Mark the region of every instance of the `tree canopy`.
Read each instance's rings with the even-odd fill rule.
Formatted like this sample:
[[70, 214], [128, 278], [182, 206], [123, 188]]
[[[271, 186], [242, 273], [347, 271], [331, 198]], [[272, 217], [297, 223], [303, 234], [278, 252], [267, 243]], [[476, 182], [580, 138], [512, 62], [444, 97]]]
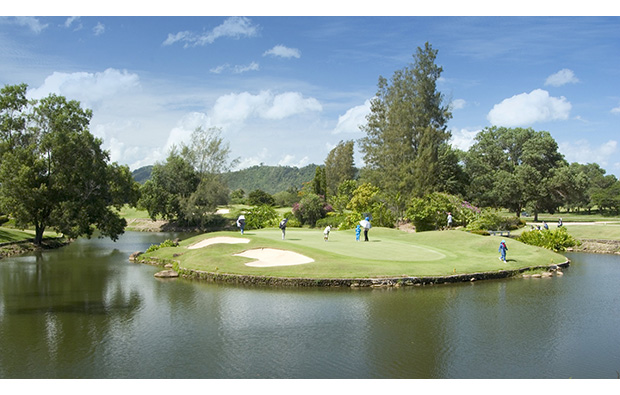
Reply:
[[450, 139], [450, 133], [447, 129], [447, 122], [452, 117], [448, 105], [443, 104], [443, 96], [437, 89], [437, 82], [443, 70], [435, 64], [437, 53], [427, 42], [423, 48], [418, 48], [412, 64], [400, 70], [395, 71], [390, 81], [383, 77], [379, 77], [378, 90], [371, 102], [371, 111], [367, 118], [367, 123], [360, 128], [367, 135], [359, 141], [366, 165], [363, 174], [363, 179], [379, 187], [401, 211], [404, 203], [398, 196], [421, 196], [439, 189], [443, 182], [441, 178], [443, 172], [439, 163], [440, 147]]
[[25, 101], [27, 85], [4, 86], [0, 92], [1, 118], [0, 207], [13, 217], [18, 225], [24, 227], [35, 226], [35, 244], [41, 244], [45, 229], [50, 227], [70, 237], [91, 236], [96, 228], [102, 235], [116, 240], [127, 224], [112, 208], [120, 209], [123, 204], [135, 204], [138, 197], [138, 188], [127, 167], [109, 163], [109, 154], [101, 148], [102, 141], [88, 132], [92, 111], [81, 107], [79, 102], [52, 94], [38, 101]]

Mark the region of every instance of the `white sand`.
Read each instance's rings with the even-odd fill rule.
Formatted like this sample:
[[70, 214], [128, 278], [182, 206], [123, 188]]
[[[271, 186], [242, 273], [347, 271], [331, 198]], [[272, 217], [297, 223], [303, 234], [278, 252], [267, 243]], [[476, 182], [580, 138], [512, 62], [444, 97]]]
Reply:
[[249, 243], [250, 239], [230, 237], [214, 237], [212, 238], [208, 238], [187, 247], [189, 249], [193, 249], [202, 248], [214, 244], [223, 243], [230, 244], [234, 244]]
[[258, 267], [271, 267], [276, 266], [299, 265], [314, 262], [314, 260], [303, 255], [290, 251], [267, 248], [257, 249], [249, 250], [239, 254], [235, 254], [235, 256], [240, 256], [248, 258], [256, 259], [256, 261], [246, 263], [247, 266]]

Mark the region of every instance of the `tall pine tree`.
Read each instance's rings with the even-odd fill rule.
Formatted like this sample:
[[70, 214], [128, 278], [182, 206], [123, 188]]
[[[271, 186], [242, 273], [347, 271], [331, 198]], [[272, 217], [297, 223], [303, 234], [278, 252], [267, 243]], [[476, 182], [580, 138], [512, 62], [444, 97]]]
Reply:
[[448, 142], [451, 136], [446, 124], [452, 116], [448, 105], [443, 104], [443, 96], [437, 89], [437, 83], [443, 69], [435, 64], [437, 53], [428, 42], [423, 48], [418, 48], [412, 64], [400, 70], [395, 71], [389, 83], [387, 79], [379, 76], [378, 91], [371, 102], [371, 112], [367, 117], [367, 124], [360, 127], [367, 135], [359, 141], [366, 165], [363, 172], [363, 178], [380, 187], [386, 196], [398, 211], [404, 208], [404, 204], [412, 196], [422, 196], [428, 193], [442, 189], [442, 169], [439, 162], [440, 147]]

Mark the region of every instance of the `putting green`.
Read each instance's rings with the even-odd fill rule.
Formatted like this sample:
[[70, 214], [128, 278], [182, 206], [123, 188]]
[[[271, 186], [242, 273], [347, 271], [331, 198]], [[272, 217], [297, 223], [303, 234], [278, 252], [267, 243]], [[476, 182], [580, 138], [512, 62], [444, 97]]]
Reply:
[[[545, 249], [526, 245], [511, 239], [506, 239], [508, 246], [508, 258], [506, 263], [498, 261], [498, 247], [501, 237], [481, 236], [457, 230], [438, 232], [406, 233], [394, 229], [374, 228], [369, 232], [370, 242], [356, 241], [354, 230], [332, 231], [327, 242], [323, 240], [322, 229], [289, 228], [283, 241], [279, 229], [266, 229], [246, 231], [243, 236], [238, 232], [217, 232], [204, 234], [182, 241], [178, 247], [165, 247], [144, 255], [145, 261], [150, 257], [175, 261], [183, 268], [214, 273], [277, 277], [289, 277], [313, 279], [322, 278], [363, 278], [397, 276], [441, 276], [516, 269], [541, 265], [565, 263], [566, 257]], [[255, 249], [274, 249], [294, 252], [312, 259], [308, 263], [293, 265], [247, 266], [254, 259], [237, 255]], [[232, 238], [249, 239], [248, 243], [204, 243], [204, 248], [188, 249], [193, 245], [215, 237], [224, 240]]]

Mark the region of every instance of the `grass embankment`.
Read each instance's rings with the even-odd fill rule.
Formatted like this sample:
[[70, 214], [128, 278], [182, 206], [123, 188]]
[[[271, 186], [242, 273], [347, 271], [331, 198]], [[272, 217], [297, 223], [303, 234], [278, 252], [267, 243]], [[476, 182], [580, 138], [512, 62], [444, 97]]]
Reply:
[[[498, 247], [501, 237], [480, 236], [457, 230], [416, 233], [407, 233], [392, 229], [374, 228], [369, 232], [370, 242], [355, 242], [354, 230], [332, 231], [328, 243], [323, 240], [322, 230], [293, 228], [287, 230], [286, 240], [281, 240], [280, 229], [267, 229], [248, 231], [243, 236], [236, 232], [218, 232], [205, 234], [182, 241], [178, 247], [166, 247], [145, 255], [142, 258], [154, 257], [176, 261], [184, 268], [222, 274], [232, 274], [254, 276], [305, 278], [312, 279], [444, 276], [504, 270], [512, 270], [534, 266], [564, 263], [566, 259], [561, 255], [545, 249], [526, 245], [513, 240], [507, 240], [509, 250], [507, 263], [499, 262]], [[232, 255], [256, 248], [272, 248], [292, 251], [314, 259], [312, 263], [291, 266], [259, 267], [245, 266], [253, 260]], [[247, 238], [251, 241], [246, 244], [216, 244], [197, 249], [186, 248], [204, 239], [218, 236]]]
[[0, 244], [8, 243], [12, 243], [24, 241], [34, 238], [34, 232], [25, 231], [9, 228], [4, 227], [0, 227]]

